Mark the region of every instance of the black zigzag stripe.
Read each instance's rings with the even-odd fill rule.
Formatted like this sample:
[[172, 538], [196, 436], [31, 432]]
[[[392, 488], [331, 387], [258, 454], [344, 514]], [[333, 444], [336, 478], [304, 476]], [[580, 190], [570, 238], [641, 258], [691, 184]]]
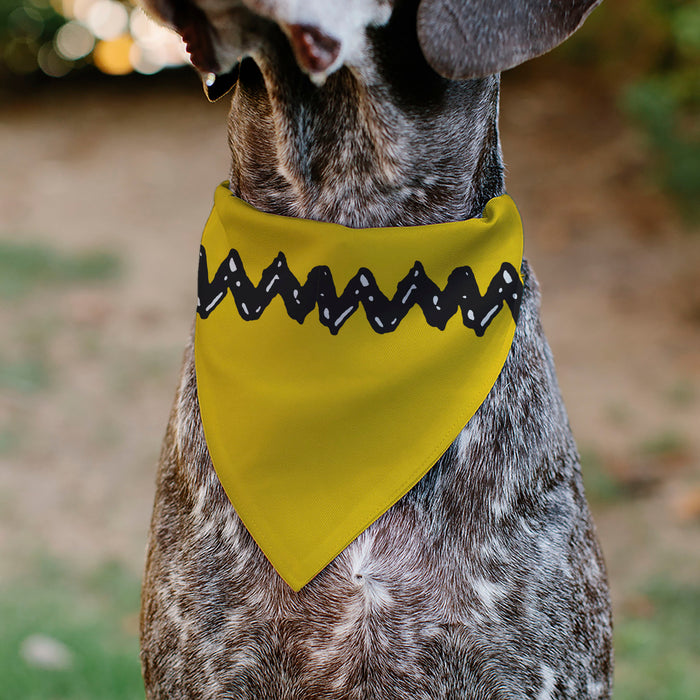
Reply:
[[289, 269], [284, 254], [280, 252], [269, 267], [264, 270], [259, 284], [255, 286], [248, 278], [238, 251], [232, 249], [210, 282], [205, 248], [201, 245], [198, 279], [198, 296], [197, 313], [205, 320], [230, 290], [242, 319], [249, 321], [258, 319], [275, 296], [279, 294], [283, 300], [289, 316], [301, 324], [309, 313], [317, 306], [321, 323], [335, 335], [350, 316], [362, 305], [372, 329], [379, 334], [394, 331], [413, 305], [419, 305], [429, 325], [444, 330], [447, 322], [459, 309], [465, 326], [473, 330], [480, 337], [505, 303], [517, 323], [522, 291], [522, 283], [515, 267], [506, 261], [491, 281], [485, 294], [481, 295], [472, 271], [468, 266], [458, 267], [449, 276], [445, 289], [441, 290], [426, 274], [421, 263], [416, 261], [406, 276], [398, 283], [396, 292], [392, 298], [386, 297], [379, 288], [371, 271], [361, 267], [338, 297], [330, 268], [316, 265], [308, 274], [306, 283], [301, 285]]

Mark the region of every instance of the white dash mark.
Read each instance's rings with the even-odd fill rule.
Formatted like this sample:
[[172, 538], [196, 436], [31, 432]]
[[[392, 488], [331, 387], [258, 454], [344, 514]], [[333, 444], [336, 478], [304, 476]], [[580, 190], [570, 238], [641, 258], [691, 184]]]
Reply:
[[349, 315], [353, 312], [354, 308], [355, 307], [350, 307], [339, 316], [334, 323], [335, 327], [339, 327]]
[[266, 288], [266, 292], [269, 292], [272, 287], [277, 280], [279, 279], [278, 275], [275, 275], [271, 280], [267, 286]]
[[375, 317], [375, 321], [382, 329], [384, 326], [379, 317]]
[[412, 284], [404, 296], [401, 303], [403, 304], [405, 303], [412, 292], [412, 291], [416, 289], [416, 285]]
[[505, 282], [508, 284], [512, 282], [512, 278], [507, 270], [504, 270], [502, 275]]
[[213, 308], [216, 306], [216, 305], [224, 295], [224, 293], [222, 292], [218, 294], [206, 308], [205, 311], [208, 312]]
[[237, 268], [233, 259], [234, 258], [230, 258], [229, 261], [229, 267], [232, 273], [237, 271]]
[[499, 306], [494, 306], [486, 315], [482, 320], [480, 325], [483, 327], [487, 324], [495, 313], [499, 310]]
[[363, 273], [360, 277], [360, 281], [363, 287], [365, 287], [369, 286], [369, 282], [365, 275]]

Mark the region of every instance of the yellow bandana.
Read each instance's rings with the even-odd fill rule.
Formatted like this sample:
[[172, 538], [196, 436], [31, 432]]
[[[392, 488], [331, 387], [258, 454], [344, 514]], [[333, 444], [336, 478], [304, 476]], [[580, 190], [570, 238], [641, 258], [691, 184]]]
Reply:
[[205, 435], [216, 472], [238, 515], [276, 570], [291, 587], [298, 591], [368, 526], [414, 486], [446, 450], [486, 397], [502, 368], [512, 343], [521, 295], [522, 225], [514, 203], [506, 194], [489, 201], [480, 219], [426, 226], [362, 229], [262, 213], [233, 196], [224, 184], [216, 189], [214, 207], [203, 234], [200, 256], [195, 352], [198, 393]]

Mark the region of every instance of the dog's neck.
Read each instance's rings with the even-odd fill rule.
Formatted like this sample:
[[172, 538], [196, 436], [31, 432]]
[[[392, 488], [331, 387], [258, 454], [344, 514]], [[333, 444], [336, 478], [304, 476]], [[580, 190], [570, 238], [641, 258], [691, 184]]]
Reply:
[[497, 124], [499, 77], [460, 82], [443, 80], [426, 65], [415, 42], [406, 42], [405, 29], [391, 24], [370, 34], [371, 50], [367, 65], [357, 69], [342, 68], [318, 88], [299, 71], [285, 41], [280, 42], [275, 52], [258, 65], [250, 59], [243, 62], [233, 99], [229, 123], [229, 140], [232, 153], [231, 190], [261, 211], [363, 227], [415, 225], [461, 220], [480, 215], [487, 200], [504, 192], [503, 170]]

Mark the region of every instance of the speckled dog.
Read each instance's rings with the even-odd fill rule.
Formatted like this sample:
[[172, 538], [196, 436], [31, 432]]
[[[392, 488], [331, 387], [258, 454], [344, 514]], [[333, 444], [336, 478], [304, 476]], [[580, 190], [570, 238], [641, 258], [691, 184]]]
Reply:
[[[611, 618], [605, 569], [582, 487], [578, 457], [556, 381], [551, 355], [540, 325], [538, 286], [527, 264], [523, 263], [524, 296], [511, 353], [490, 394], [443, 457], [409, 493], [375, 522], [300, 592], [294, 593], [273, 570], [237, 516], [215, 475], [201, 428], [191, 342], [162, 450], [144, 586], [141, 628], [143, 670], [148, 698], [387, 699], [608, 698], [612, 688]], [[597, 0], [258, 0], [146, 0], [148, 10], [181, 33], [214, 98], [235, 85], [229, 123], [231, 192], [262, 211], [359, 227], [399, 226], [454, 221], [479, 216], [487, 200], [505, 191], [497, 122], [499, 85], [497, 73], [554, 47], [578, 27]]]

